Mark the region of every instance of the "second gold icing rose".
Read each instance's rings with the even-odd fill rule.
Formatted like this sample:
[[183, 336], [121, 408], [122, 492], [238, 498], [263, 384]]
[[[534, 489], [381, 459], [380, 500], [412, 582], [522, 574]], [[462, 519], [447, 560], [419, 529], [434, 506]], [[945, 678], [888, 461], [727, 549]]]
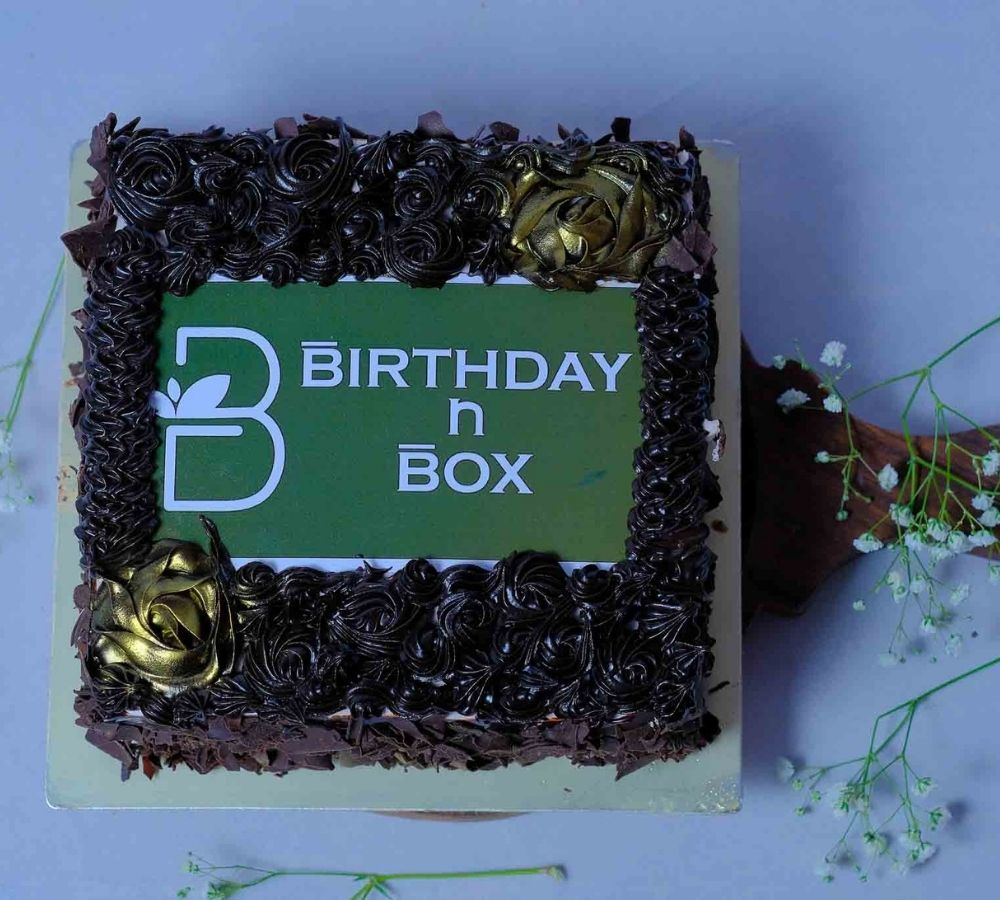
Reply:
[[137, 568], [124, 570], [118, 579], [105, 579], [99, 588], [92, 621], [94, 636], [91, 652], [101, 665], [128, 665], [158, 690], [167, 693], [208, 685], [231, 668], [233, 654], [233, 628], [229, 608], [219, 588], [216, 561], [195, 544], [164, 539], [155, 544], [147, 560]]
[[511, 222], [510, 249], [512, 262], [517, 272], [545, 287], [590, 291], [601, 278], [639, 281], [667, 235], [656, 215], [656, 197], [644, 184], [641, 176], [610, 166], [592, 163], [576, 175], [553, 177], [534, 171], [527, 172], [515, 184], [511, 199]]

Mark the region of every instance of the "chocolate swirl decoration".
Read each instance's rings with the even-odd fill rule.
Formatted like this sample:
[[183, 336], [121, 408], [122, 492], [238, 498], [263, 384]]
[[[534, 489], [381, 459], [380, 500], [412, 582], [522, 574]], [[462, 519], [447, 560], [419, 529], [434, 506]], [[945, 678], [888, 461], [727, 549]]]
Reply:
[[277, 198], [295, 204], [302, 210], [314, 209], [343, 195], [350, 187], [349, 177], [352, 161], [352, 141], [343, 123], [339, 122], [338, 147], [319, 137], [303, 134], [275, 143], [271, 147], [268, 177]]
[[128, 221], [146, 229], [157, 230], [163, 227], [170, 212], [190, 197], [193, 189], [193, 179], [183, 143], [167, 140], [164, 132], [153, 131], [138, 134], [126, 143], [120, 152], [114, 155], [108, 192], [112, 203]]
[[449, 201], [449, 185], [447, 180], [441, 177], [437, 169], [427, 166], [422, 166], [409, 169], [401, 173], [396, 182], [393, 195], [393, 209], [396, 216], [403, 220], [415, 220], [429, 218], [439, 215]]
[[[329, 768], [342, 750], [363, 762], [482, 769], [554, 755], [631, 770], [651, 758], [678, 758], [709, 740], [717, 727], [705, 708], [702, 682], [712, 663], [707, 625], [715, 559], [705, 545], [704, 515], [718, 499], [718, 487], [706, 464], [703, 422], [711, 405], [716, 344], [707, 187], [689, 134], [679, 144], [630, 142], [620, 127], [595, 143], [580, 132], [563, 133], [559, 142], [523, 141], [507, 126], [465, 142], [438, 128], [370, 138], [334, 120], [283, 121], [274, 133], [171, 135], [111, 119], [96, 128], [92, 158], [97, 172], [88, 226], [66, 242], [88, 273], [90, 292], [80, 317], [85, 353], [77, 431], [82, 451], [78, 528], [87, 576], [105, 586], [81, 619], [78, 642], [87, 668], [77, 707], [93, 741], [133, 769], [141, 753], [206, 771], [216, 766], [284, 772], [296, 767]], [[302, 567], [278, 572], [259, 562], [233, 572], [219, 562], [211, 578], [153, 596], [131, 580], [159, 554], [153, 474], [157, 437], [148, 399], [155, 385], [156, 334], [163, 291], [186, 295], [217, 272], [242, 280], [262, 275], [277, 287], [299, 278], [329, 285], [345, 273], [368, 279], [388, 272], [408, 284], [438, 286], [465, 267], [487, 281], [516, 270], [547, 286], [589, 289], [598, 278], [641, 278], [634, 296], [644, 384], [626, 558], [607, 571], [589, 565], [568, 573], [549, 553], [516, 552], [489, 569], [464, 564], [439, 572], [426, 560], [413, 560], [394, 574], [370, 568], [332, 574]], [[134, 629], [161, 650], [185, 656], [179, 682], [134, 647], [130, 657], [116, 636]]]
[[[172, 135], [160, 129], [136, 129], [137, 120], [118, 129], [112, 116], [95, 131], [96, 199], [87, 203], [102, 223], [119, 214], [127, 227], [158, 233], [174, 219], [191, 224], [200, 212], [207, 229], [197, 251], [164, 235], [171, 266], [160, 284], [169, 293], [188, 294], [217, 271], [240, 280], [262, 275], [277, 287], [297, 278], [330, 285], [344, 274], [370, 279], [387, 273], [414, 286], [438, 286], [465, 268], [490, 283], [513, 270], [548, 288], [590, 290], [600, 277], [639, 281], [655, 260], [710, 276], [711, 244], [699, 223], [707, 221], [707, 186], [697, 166], [697, 149], [683, 132], [681, 143], [628, 141], [627, 126], [593, 142], [581, 131], [563, 132], [561, 142], [520, 141], [517, 130], [499, 123], [474, 138], [462, 141], [442, 126], [370, 137], [335, 119], [307, 116], [304, 125], [280, 119], [272, 134], [252, 130], [230, 136], [217, 127], [198, 134]], [[108, 229], [94, 222], [86, 233], [68, 239], [84, 264], [101, 252]], [[297, 212], [300, 229], [293, 242], [274, 245], [274, 208], [287, 204]]]
[[422, 219], [401, 225], [386, 235], [385, 252], [385, 265], [391, 275], [416, 287], [440, 287], [461, 270], [464, 264], [465, 256], [459, 233], [448, 222]]

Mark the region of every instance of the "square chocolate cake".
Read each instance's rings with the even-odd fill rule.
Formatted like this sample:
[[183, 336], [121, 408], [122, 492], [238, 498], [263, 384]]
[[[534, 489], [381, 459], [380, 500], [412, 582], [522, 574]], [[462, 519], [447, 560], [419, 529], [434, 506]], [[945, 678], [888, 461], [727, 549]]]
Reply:
[[87, 298], [77, 317], [82, 349], [72, 421], [81, 454], [77, 503], [82, 569], [74, 643], [83, 668], [75, 709], [90, 743], [120, 760], [124, 774], [178, 766], [277, 773], [363, 764], [477, 771], [553, 757], [630, 772], [652, 760], [677, 760], [707, 745], [719, 729], [704, 700], [712, 656], [708, 625], [715, 564], [704, 517], [721, 499], [707, 451], [721, 431], [712, 413], [717, 345], [708, 186], [693, 137], [682, 129], [678, 142], [632, 141], [624, 118], [599, 140], [561, 129], [559, 140], [525, 139], [503, 122], [462, 140], [430, 113], [413, 130], [370, 135], [331, 118], [279, 119], [269, 130], [178, 134], [108, 117], [93, 130], [88, 224], [63, 236], [87, 280]]

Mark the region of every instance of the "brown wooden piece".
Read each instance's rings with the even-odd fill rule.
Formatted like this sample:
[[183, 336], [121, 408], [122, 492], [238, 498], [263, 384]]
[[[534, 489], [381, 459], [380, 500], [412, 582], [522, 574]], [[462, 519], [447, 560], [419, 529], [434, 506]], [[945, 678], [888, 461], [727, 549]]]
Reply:
[[[848, 507], [850, 517], [845, 523], [834, 520], [842, 490], [840, 465], [815, 463], [815, 454], [823, 449], [836, 456], [849, 452], [843, 417], [821, 410], [798, 409], [786, 414], [776, 403], [778, 396], [791, 387], [805, 391], [813, 398], [823, 398], [816, 375], [791, 362], [782, 371], [758, 363], [744, 341], [742, 357], [743, 466], [744, 534], [743, 588], [744, 622], [760, 608], [783, 615], [799, 615], [816, 589], [834, 571], [859, 555], [852, 541], [887, 515], [893, 495], [881, 489], [871, 473], [859, 466], [854, 484], [871, 502], [852, 498]], [[855, 445], [876, 472], [888, 462], [902, 474], [909, 456], [902, 433], [878, 427], [852, 416]], [[982, 454], [989, 448], [986, 438], [976, 430], [952, 434], [953, 439], [972, 452]], [[952, 458], [952, 472], [974, 485], [977, 479], [970, 460], [961, 454]], [[931, 460], [934, 437], [918, 437], [914, 440], [922, 457]], [[885, 541], [892, 538], [894, 526], [888, 523], [876, 534]], [[986, 430], [1000, 438], [1000, 424]], [[958, 491], [966, 505], [968, 498]]]

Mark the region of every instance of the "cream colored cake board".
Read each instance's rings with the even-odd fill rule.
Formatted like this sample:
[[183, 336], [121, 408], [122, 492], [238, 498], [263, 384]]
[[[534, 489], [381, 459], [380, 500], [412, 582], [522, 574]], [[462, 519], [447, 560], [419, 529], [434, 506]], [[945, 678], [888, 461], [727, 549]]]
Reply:
[[[69, 640], [77, 614], [71, 596], [80, 579], [78, 544], [74, 535], [78, 451], [67, 413], [77, 391], [68, 376], [60, 392], [60, 455], [57, 542], [46, 793], [50, 806], [64, 808], [338, 808], [409, 811], [522, 811], [556, 809], [615, 809], [663, 812], [731, 812], [740, 807], [741, 708], [740, 489], [739, 166], [731, 147], [709, 144], [701, 159], [712, 188], [712, 235], [718, 247], [719, 293], [715, 300], [721, 332], [715, 416], [722, 419], [728, 436], [726, 454], [716, 466], [725, 500], [712, 517], [726, 524], [725, 532], [713, 531], [710, 543], [719, 557], [710, 633], [716, 638], [714, 671], [708, 686], [728, 683], [709, 697], [709, 708], [720, 719], [722, 734], [708, 747], [680, 762], [655, 762], [617, 782], [613, 767], [577, 767], [560, 758], [488, 772], [383, 769], [369, 766], [339, 767], [333, 772], [297, 771], [284, 777], [218, 770], [203, 776], [186, 769], [165, 770], [150, 781], [139, 772], [123, 783], [120, 764], [85, 741], [85, 730], [74, 724], [73, 695], [80, 682], [80, 666]], [[85, 287], [76, 267], [69, 262], [65, 281], [64, 366], [80, 359], [80, 346], [70, 313], [82, 305]], [[84, 223], [86, 214], [75, 205], [87, 197], [87, 148], [80, 144], [72, 154], [70, 228]]]

